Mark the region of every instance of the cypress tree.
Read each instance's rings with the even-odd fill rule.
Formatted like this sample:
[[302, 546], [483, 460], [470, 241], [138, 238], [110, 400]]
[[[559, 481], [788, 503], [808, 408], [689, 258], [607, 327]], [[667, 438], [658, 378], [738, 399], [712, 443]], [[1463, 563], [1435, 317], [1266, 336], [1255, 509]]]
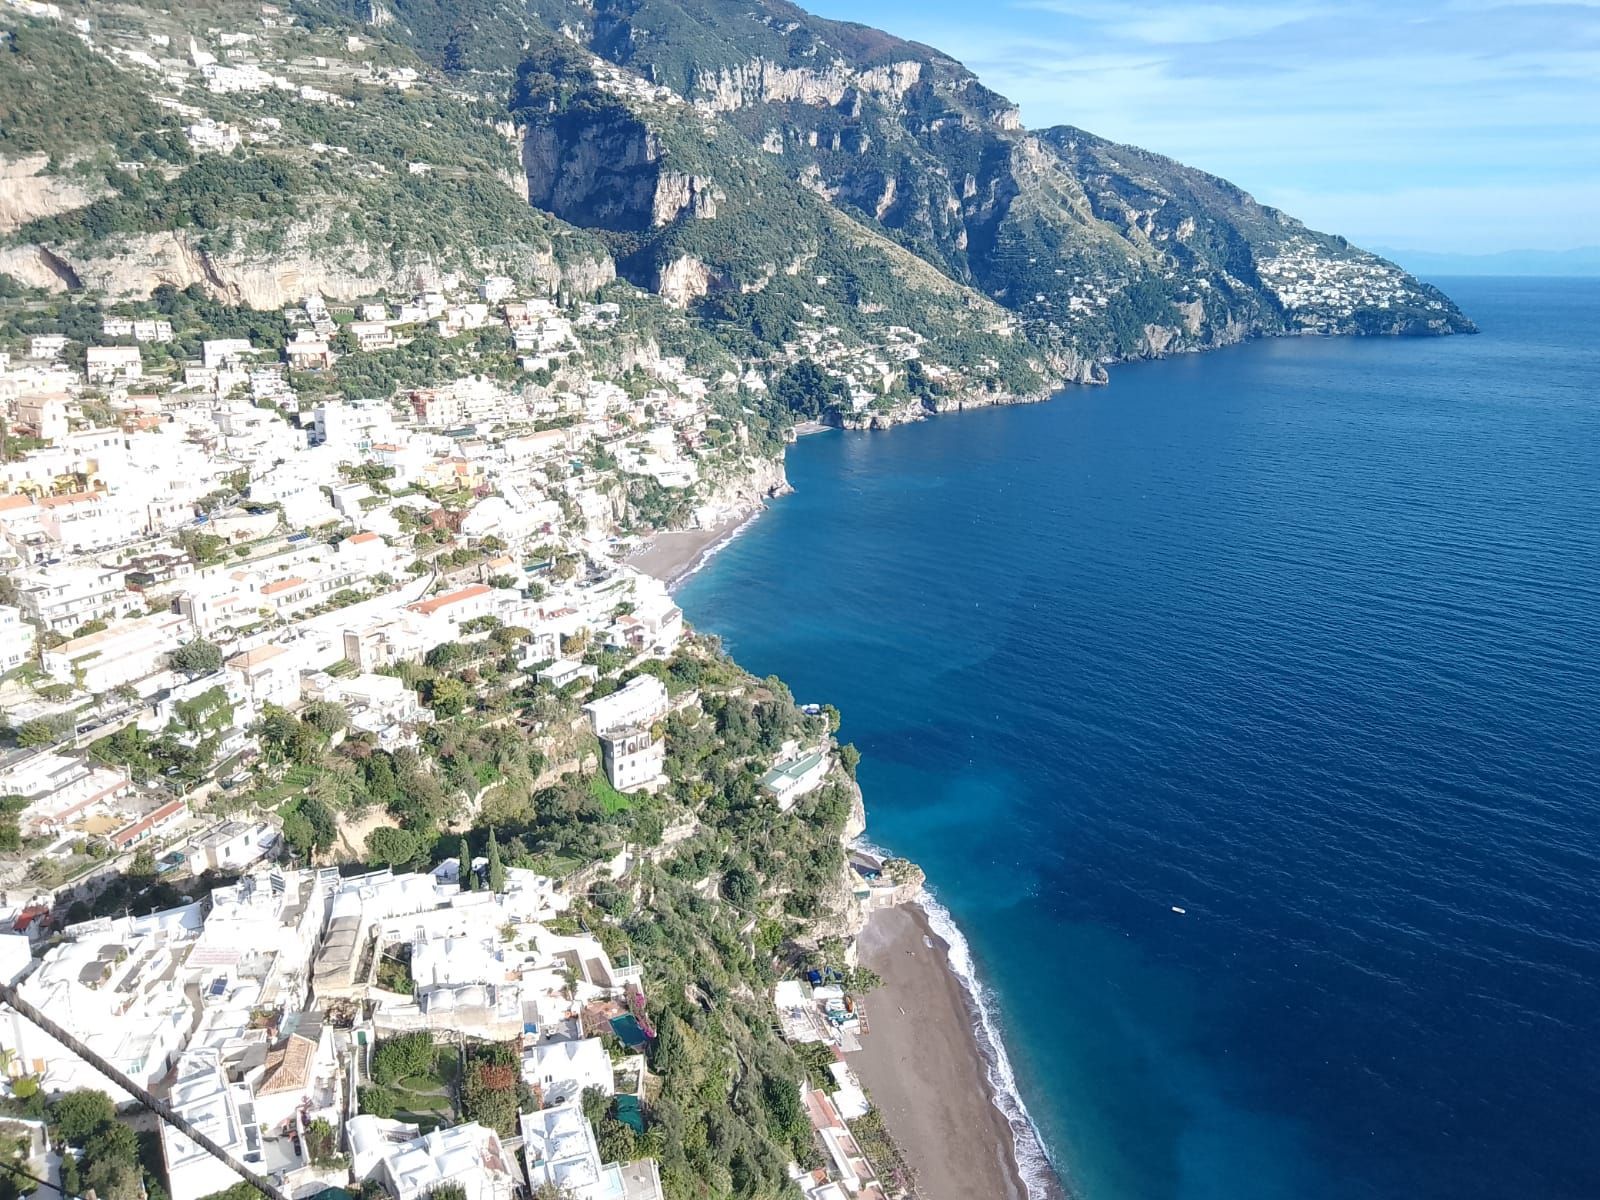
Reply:
[[501, 859], [495, 831], [492, 827], [489, 832], [487, 855], [488, 882], [490, 890], [497, 894], [503, 891], [505, 886], [505, 872]]
[[470, 850], [467, 838], [464, 834], [460, 840], [458, 852], [459, 870], [458, 882], [461, 890], [468, 890], [475, 887], [475, 876], [472, 871]]

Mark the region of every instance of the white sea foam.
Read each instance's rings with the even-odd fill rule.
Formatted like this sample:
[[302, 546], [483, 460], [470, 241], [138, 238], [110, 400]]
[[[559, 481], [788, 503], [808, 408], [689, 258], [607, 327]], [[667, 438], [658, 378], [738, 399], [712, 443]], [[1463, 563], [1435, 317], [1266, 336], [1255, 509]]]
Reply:
[[993, 1100], [1012, 1128], [1018, 1170], [1031, 1199], [1042, 1200], [1058, 1195], [1057, 1176], [1022, 1097], [994, 1016], [995, 1000], [992, 991], [978, 978], [966, 938], [947, 909], [926, 889], [918, 903], [927, 916], [929, 927], [949, 945], [948, 962], [967, 992], [975, 1014], [974, 1033], [985, 1062]]
[[701, 570], [718, 554], [760, 517], [765, 510], [765, 506], [758, 506], [746, 517], [724, 535], [703, 549], [682, 572], [674, 576], [668, 585], [669, 591], [675, 590], [691, 577]]
[[[947, 962], [968, 995], [975, 1018], [972, 1031], [985, 1065], [992, 1098], [1011, 1128], [1018, 1171], [1031, 1200], [1052, 1200], [1064, 1191], [1037, 1129], [1023, 1101], [994, 1015], [996, 1000], [991, 990], [979, 979], [966, 938], [950, 913], [926, 886], [917, 903], [927, 917], [928, 925], [948, 946]], [[853, 844], [879, 857], [890, 857], [889, 852], [862, 837]]]

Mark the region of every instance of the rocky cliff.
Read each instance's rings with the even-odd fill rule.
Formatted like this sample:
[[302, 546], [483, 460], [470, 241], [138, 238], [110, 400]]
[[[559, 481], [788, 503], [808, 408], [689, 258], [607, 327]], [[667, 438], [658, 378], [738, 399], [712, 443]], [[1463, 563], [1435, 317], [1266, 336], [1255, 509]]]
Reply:
[[[132, 9], [123, 25], [75, 36], [62, 23], [2, 10], [15, 51], [0, 60], [0, 98], [11, 102], [0, 140], [0, 270], [26, 286], [128, 297], [195, 284], [228, 303], [277, 308], [313, 291], [344, 301], [482, 274], [507, 274], [534, 290], [587, 295], [618, 277], [652, 293], [771, 379], [802, 358], [823, 364], [840, 419], [865, 425], [1034, 396], [1061, 381], [1095, 382], [1105, 361], [1208, 349], [1256, 336], [1291, 333], [1434, 334], [1472, 329], [1450, 300], [1390, 263], [1260, 204], [1226, 180], [1071, 127], [1026, 131], [1014, 107], [945, 53], [863, 27], [818, 19], [780, 0], [658, 0], [593, 6], [582, 0], [472, 0], [470, 22], [443, 0], [373, 7], [362, 0], [265, 25], [244, 44], [223, 33], [261, 24], [244, 0], [220, 0], [209, 17]], [[95, 81], [85, 101], [70, 94], [80, 79]]]

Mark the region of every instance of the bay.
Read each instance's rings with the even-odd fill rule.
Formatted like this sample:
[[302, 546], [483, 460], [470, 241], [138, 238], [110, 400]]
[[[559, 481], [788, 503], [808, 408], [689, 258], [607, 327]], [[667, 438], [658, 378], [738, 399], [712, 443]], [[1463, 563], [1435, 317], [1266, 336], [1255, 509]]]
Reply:
[[955, 414], [886, 432], [820, 434], [791, 448], [787, 469], [796, 488], [679, 590], [686, 613], [756, 672], [782, 675], [801, 700], [837, 703], [861, 760], [872, 841], [917, 860], [968, 939], [1034, 1121], [1069, 1189], [1089, 1200], [1581, 1198], [1600, 1195], [1600, 933], [1594, 910], [1600, 883], [1600, 395], [1600, 280], [1441, 280], [1484, 333], [1440, 340], [1285, 339], [1113, 370], [1109, 387], [1071, 389], [1047, 404]]

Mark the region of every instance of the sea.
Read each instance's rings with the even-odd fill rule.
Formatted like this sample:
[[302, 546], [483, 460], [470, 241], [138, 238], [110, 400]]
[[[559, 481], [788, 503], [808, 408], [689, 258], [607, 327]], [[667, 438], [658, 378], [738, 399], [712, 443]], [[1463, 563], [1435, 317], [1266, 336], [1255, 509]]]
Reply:
[[1005, 1054], [1000, 1073], [1068, 1191], [1088, 1200], [1595, 1200], [1600, 1183], [1600, 280], [1439, 279], [1483, 332], [1441, 339], [1269, 339], [1213, 353], [1112, 368], [1108, 387], [1068, 389], [1046, 404], [969, 411], [879, 433], [821, 433], [791, 447], [786, 496], [678, 590], [686, 614], [756, 673], [783, 676], [800, 700], [836, 703], [857, 747], [873, 842], [921, 864]]

